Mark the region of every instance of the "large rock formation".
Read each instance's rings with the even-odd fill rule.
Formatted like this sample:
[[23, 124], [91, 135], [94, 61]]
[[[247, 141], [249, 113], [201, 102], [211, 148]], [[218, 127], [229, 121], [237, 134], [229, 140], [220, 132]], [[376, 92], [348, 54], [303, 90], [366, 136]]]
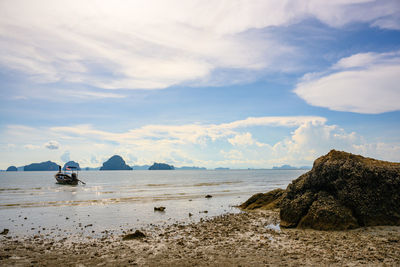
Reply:
[[59, 165], [55, 163], [50, 161], [46, 161], [46, 162], [37, 163], [33, 163], [29, 165], [24, 166], [24, 171], [58, 171], [59, 167]]
[[276, 206], [280, 207], [281, 226], [286, 227], [310, 228], [322, 230], [341, 230], [365, 226], [386, 225], [400, 225], [400, 163], [386, 162], [338, 151], [332, 150], [328, 154], [317, 159], [314, 163], [312, 170], [304, 174], [292, 182], [281, 196], [277, 195], [273, 201], [277, 201]]
[[6, 171], [18, 171], [17, 167], [13, 166], [9, 166]]
[[79, 172], [81, 169], [79, 163], [78, 163], [74, 161], [67, 161], [69, 162], [65, 163], [62, 169], [65, 170], [66, 170], [67, 165], [69, 167], [76, 167], [76, 168]]
[[153, 165], [149, 167], [149, 170], [174, 170], [174, 166], [163, 163], [154, 163]]
[[102, 170], [132, 170], [132, 168], [128, 166], [122, 158], [122, 157], [118, 155], [115, 155], [110, 158], [110, 159], [103, 163], [103, 166], [99, 169]]

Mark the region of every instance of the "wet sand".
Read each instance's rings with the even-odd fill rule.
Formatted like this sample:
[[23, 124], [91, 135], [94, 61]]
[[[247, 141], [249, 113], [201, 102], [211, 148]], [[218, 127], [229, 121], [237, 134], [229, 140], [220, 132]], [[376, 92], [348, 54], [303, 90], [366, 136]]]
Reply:
[[290, 265], [294, 266], [305, 265], [333, 265], [340, 266], [377, 265], [400, 266], [400, 227], [388, 226], [361, 228], [349, 231], [322, 231], [291, 229], [278, 229], [279, 220], [277, 212], [269, 211], [255, 211], [246, 213], [223, 215], [194, 224], [184, 225], [173, 225], [162, 228], [150, 226], [141, 230], [146, 234], [145, 238], [123, 241], [121, 236], [104, 233], [103, 238], [87, 238], [83, 240], [68, 238], [56, 241], [39, 235], [22, 239], [11, 238], [6, 235], [0, 236], [0, 266], [95, 266], [129, 266], [133, 265], [156, 266], [239, 266]]

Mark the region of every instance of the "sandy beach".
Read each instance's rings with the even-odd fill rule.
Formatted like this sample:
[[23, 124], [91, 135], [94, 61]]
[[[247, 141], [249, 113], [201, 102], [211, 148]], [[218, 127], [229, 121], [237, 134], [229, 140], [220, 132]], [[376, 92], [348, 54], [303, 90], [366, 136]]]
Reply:
[[162, 228], [150, 226], [141, 230], [147, 237], [129, 240], [122, 240], [123, 236], [107, 235], [99, 239], [89, 238], [79, 241], [72, 238], [60, 240], [48, 239], [39, 235], [24, 239], [7, 238], [7, 235], [1, 236], [0, 253], [0, 266], [54, 266], [58, 265], [69, 266], [126, 266], [131, 265], [150, 266], [219, 266], [312, 265], [334, 265], [338, 266], [377, 265], [388, 265], [392, 266], [400, 264], [400, 227], [390, 226], [369, 227], [345, 231], [325, 231], [290, 229], [280, 229], [278, 212], [273, 211], [256, 211], [237, 214], [229, 214], [216, 217], [193, 224], [183, 225], [176, 224]]

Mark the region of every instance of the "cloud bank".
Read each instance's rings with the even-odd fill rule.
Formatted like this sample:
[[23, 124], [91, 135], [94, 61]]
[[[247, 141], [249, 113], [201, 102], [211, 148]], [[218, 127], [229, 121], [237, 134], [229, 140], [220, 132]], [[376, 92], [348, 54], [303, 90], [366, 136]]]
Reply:
[[[105, 89], [160, 89], [179, 84], [216, 84], [239, 83], [247, 80], [250, 76], [267, 71], [286, 71], [294, 68], [296, 48], [284, 42], [276, 35], [268, 31], [256, 31], [273, 27], [286, 27], [312, 17], [332, 27], [340, 27], [353, 22], [369, 23], [373, 27], [392, 29], [400, 29], [400, 6], [396, 0], [372, 1], [355, 0], [319, 1], [315, 0], [301, 1], [245, 1], [241, 0], [217, 1], [175, 1], [149, 0], [145, 2], [139, 1], [112, 1], [100, 0], [94, 1], [6, 0], [0, 2], [0, 32], [2, 36], [0, 40], [0, 63], [3, 68], [21, 73], [37, 83], [47, 83], [62, 82], [87, 85]], [[97, 97], [119, 97], [111, 94], [88, 92], [81, 97], [93, 94]], [[235, 74], [222, 77], [214, 74], [220, 70], [226, 70]]]
[[[14, 151], [16, 160], [21, 160], [17, 150], [28, 142], [32, 144], [34, 140], [40, 143], [44, 139], [52, 138], [62, 142], [65, 151], [39, 151], [43, 161], [51, 159], [58, 161], [61, 157], [65, 160], [65, 152], [68, 151], [68, 158], [79, 162], [81, 166], [97, 166], [114, 154], [120, 154], [130, 165], [137, 164], [150, 164], [154, 162], [167, 162], [177, 166], [194, 165], [212, 168], [223, 166], [234, 168], [268, 168], [279, 165], [286, 164], [297, 166], [309, 165], [319, 156], [334, 148], [390, 161], [400, 161], [400, 143], [371, 142], [354, 132], [348, 132], [339, 126], [327, 124], [326, 118], [320, 117], [294, 117], [255, 117], [226, 123], [216, 124], [156, 125], [149, 125], [123, 132], [118, 133], [97, 129], [90, 125], [82, 125], [46, 128], [33, 128], [14, 125], [8, 127], [6, 131], [1, 133], [2, 140], [12, 140], [16, 145], [12, 148], [3, 149], [0, 153], [7, 153], [7, 159], [12, 160]], [[273, 133], [277, 128], [286, 129], [286, 133], [279, 140], [272, 143], [267, 141], [269, 133]], [[38, 161], [38, 152], [25, 150], [26, 164], [30, 161]]]
[[308, 103], [312, 105], [328, 108], [332, 110], [371, 114], [376, 114], [380, 113], [400, 110], [400, 92], [399, 88], [400, 80], [400, 51], [386, 53], [362, 53], [343, 58], [336, 63], [331, 69], [326, 72], [309, 74], [305, 75], [294, 91], [298, 96], [302, 98]]

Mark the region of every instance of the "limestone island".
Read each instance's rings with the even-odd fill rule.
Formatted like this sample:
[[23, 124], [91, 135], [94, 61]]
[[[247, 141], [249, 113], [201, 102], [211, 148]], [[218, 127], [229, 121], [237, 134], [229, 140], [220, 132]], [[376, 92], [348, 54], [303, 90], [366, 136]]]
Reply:
[[74, 161], [69, 161], [65, 163], [62, 169], [62, 170], [66, 170], [67, 167], [75, 167], [77, 171], [80, 171], [81, 169], [79, 163]]
[[165, 163], [154, 163], [153, 165], [148, 168], [148, 170], [173, 170], [175, 169], [173, 165], [169, 165]]
[[13, 166], [9, 166], [6, 170], [7, 172], [12, 171], [18, 171], [17, 167]]
[[132, 168], [126, 164], [122, 157], [118, 155], [115, 155], [113, 156], [105, 162], [103, 164], [101, 168], [100, 169], [101, 171], [106, 170], [132, 170]]
[[33, 163], [29, 165], [24, 166], [24, 171], [58, 171], [59, 166], [58, 164], [51, 161], [47, 161], [45, 162], [37, 163]]

